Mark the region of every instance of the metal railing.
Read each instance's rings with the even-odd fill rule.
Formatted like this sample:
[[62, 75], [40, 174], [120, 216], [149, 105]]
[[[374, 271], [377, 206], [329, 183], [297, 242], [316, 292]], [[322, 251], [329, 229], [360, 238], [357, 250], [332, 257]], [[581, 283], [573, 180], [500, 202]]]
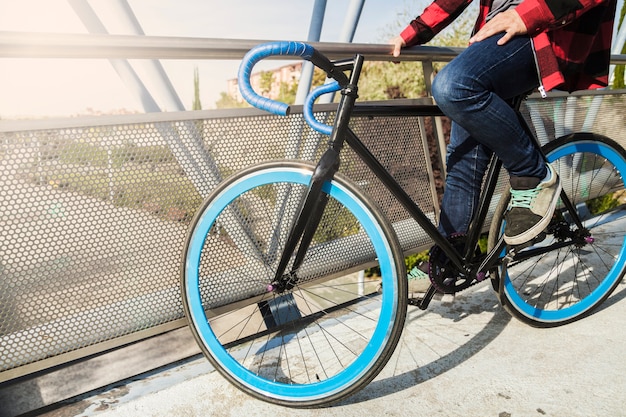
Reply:
[[[0, 383], [186, 325], [183, 315], [178, 285], [183, 246], [189, 222], [203, 199], [225, 175], [260, 161], [284, 157], [313, 160], [326, 141], [303, 126], [300, 108], [296, 106], [290, 117], [280, 118], [251, 109], [220, 110], [38, 120], [0, 121], [0, 339]], [[88, 35], [31, 34], [0, 32], [0, 57], [30, 57], [125, 59], [239, 59], [259, 41]], [[435, 221], [438, 203], [427, 136], [435, 131], [429, 118], [384, 116], [355, 118], [352, 126]], [[573, 130], [592, 130], [626, 144], [622, 115], [626, 103], [622, 92], [609, 92], [554, 95], [548, 100], [529, 99], [525, 112], [541, 138]], [[357, 183], [366, 185], [395, 225], [405, 252], [426, 248], [431, 243], [349, 151], [342, 167]], [[314, 44], [333, 59], [360, 52], [370, 60], [391, 60], [387, 45], [339, 44]], [[460, 49], [423, 47], [410, 50], [400, 58], [428, 63], [451, 60]], [[324, 117], [333, 117], [332, 105], [315, 108]], [[429, 65], [425, 65], [425, 78], [429, 78]], [[626, 62], [622, 55], [613, 62]]]
[[[187, 38], [144, 36], [80, 34], [29, 33], [0, 31], [0, 57], [25, 58], [75, 58], [88, 59], [92, 58], [115, 59], [185, 59], [240, 60], [248, 50], [264, 41], [258, 40]], [[463, 48], [445, 48], [424, 46], [417, 48], [408, 49], [399, 58], [392, 58], [390, 46], [377, 44], [339, 43], [330, 43], [312, 42], [311, 44], [332, 59], [344, 58], [355, 53], [363, 53], [369, 60], [394, 61], [449, 61]]]

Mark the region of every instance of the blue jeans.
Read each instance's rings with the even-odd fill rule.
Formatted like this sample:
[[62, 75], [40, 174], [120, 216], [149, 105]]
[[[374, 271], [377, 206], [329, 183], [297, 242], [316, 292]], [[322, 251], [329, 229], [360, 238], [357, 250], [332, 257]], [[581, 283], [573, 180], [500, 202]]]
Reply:
[[438, 73], [433, 82], [432, 92], [437, 104], [452, 121], [450, 143], [447, 149], [447, 176], [441, 211], [439, 229], [446, 235], [467, 232], [472, 215], [478, 204], [482, 182], [493, 151], [499, 157], [510, 175], [544, 177], [546, 173], [544, 159], [520, 123], [514, 111], [508, 103], [510, 99], [538, 87], [539, 81], [530, 38], [518, 35], [502, 46], [495, 44], [502, 35], [497, 35], [483, 41], [472, 44]]

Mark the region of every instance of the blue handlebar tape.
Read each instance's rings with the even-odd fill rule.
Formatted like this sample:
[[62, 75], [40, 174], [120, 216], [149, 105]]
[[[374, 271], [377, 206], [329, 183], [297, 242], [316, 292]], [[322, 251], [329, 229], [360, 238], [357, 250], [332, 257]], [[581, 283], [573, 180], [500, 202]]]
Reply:
[[313, 105], [316, 99], [321, 95], [338, 91], [342, 88], [338, 82], [333, 80], [333, 81], [322, 85], [313, 90], [307, 97], [304, 105], [303, 112], [304, 118], [313, 129], [325, 135], [330, 135], [332, 131], [333, 127], [317, 121], [313, 114]]
[[255, 64], [261, 60], [270, 56], [296, 56], [301, 57], [306, 60], [310, 60], [315, 50], [312, 46], [302, 42], [285, 41], [262, 44], [251, 49], [244, 57], [239, 69], [238, 76], [238, 84], [243, 98], [254, 107], [267, 111], [271, 113], [286, 116], [289, 112], [289, 105], [285, 103], [279, 102], [256, 94], [251, 85], [250, 80], [251, 73]]

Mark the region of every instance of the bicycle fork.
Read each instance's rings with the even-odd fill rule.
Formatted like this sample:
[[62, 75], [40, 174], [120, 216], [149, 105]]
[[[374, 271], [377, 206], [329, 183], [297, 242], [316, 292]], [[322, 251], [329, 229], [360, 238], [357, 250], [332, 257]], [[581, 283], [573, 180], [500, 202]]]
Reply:
[[[320, 160], [313, 175], [306, 195], [302, 201], [299, 213], [287, 239], [273, 281], [268, 287], [268, 291], [282, 293], [293, 288], [297, 283], [298, 278], [296, 272], [303, 262], [307, 251], [320, 222], [328, 201], [327, 195], [321, 192], [325, 182], [331, 180], [339, 167], [338, 151], [330, 147], [324, 154]], [[290, 269], [286, 272], [290, 259], [295, 251], [296, 255]]]
[[[268, 287], [268, 291], [282, 293], [293, 288], [297, 283], [298, 278], [296, 273], [303, 261], [328, 202], [328, 196], [321, 192], [325, 182], [330, 181], [339, 169], [339, 152], [343, 146], [350, 118], [357, 96], [357, 85], [363, 63], [363, 56], [356, 54], [354, 59], [342, 64], [337, 64], [338, 70], [352, 68], [348, 84], [341, 89], [342, 98], [338, 107], [335, 123], [330, 136], [329, 147], [323, 155], [317, 165], [308, 188], [307, 194], [303, 199], [296, 221], [291, 230], [282, 253], [274, 279]], [[290, 270], [286, 273], [289, 262], [297, 247], [297, 252]]]

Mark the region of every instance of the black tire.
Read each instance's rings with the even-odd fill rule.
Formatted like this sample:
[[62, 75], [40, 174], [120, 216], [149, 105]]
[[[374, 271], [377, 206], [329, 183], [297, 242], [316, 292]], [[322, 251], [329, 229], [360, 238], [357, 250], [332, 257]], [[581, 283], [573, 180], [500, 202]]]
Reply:
[[[504, 307], [514, 316], [531, 325], [538, 327], [552, 327], [572, 322], [589, 314], [611, 294], [622, 279], [626, 268], [626, 206], [618, 200], [626, 196], [623, 177], [626, 172], [626, 153], [621, 146], [611, 139], [593, 133], [575, 133], [555, 140], [544, 146], [544, 152], [559, 175], [564, 192], [576, 208], [590, 236], [583, 240], [584, 233], [573, 239], [570, 232], [580, 229], [571, 221], [561, 199], [547, 233], [546, 239], [529, 248], [524, 249], [520, 254], [530, 254], [534, 249], [537, 255], [509, 264], [506, 276], [502, 277], [500, 269], [497, 279], [504, 279]], [[503, 196], [495, 212], [489, 236], [489, 249], [493, 248], [502, 233], [505, 215], [510, 195]], [[549, 252], [541, 249], [552, 248]]]
[[[330, 199], [293, 288], [280, 292], [271, 286], [281, 250], [314, 169], [309, 163], [280, 161], [262, 164], [243, 171], [223, 182], [207, 199], [193, 221], [185, 248], [182, 281], [183, 304], [193, 333], [203, 352], [218, 371], [237, 387], [255, 397], [273, 403], [294, 407], [318, 407], [337, 401], [359, 390], [371, 381], [387, 363], [397, 344], [404, 325], [407, 301], [407, 286], [404, 259], [393, 229], [373, 203], [353, 184], [339, 175], [322, 189]], [[381, 278], [357, 282], [353, 272], [381, 263]]]

